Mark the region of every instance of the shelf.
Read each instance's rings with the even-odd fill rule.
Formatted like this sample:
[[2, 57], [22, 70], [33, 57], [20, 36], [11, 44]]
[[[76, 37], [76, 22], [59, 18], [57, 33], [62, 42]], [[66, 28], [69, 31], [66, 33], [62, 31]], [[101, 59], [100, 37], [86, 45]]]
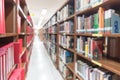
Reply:
[[33, 35], [33, 33], [26, 33], [26, 35]]
[[20, 36], [25, 36], [26, 33], [19, 33]]
[[15, 33], [7, 33], [5, 34], [0, 34], [0, 38], [12, 37], [14, 37], [18, 35]]
[[75, 51], [73, 49], [67, 48], [61, 45], [58, 45], [64, 49], [74, 53]]
[[22, 50], [22, 54], [21, 52], [19, 57], [21, 60], [21, 58], [24, 54], [26, 50], [26, 47], [23, 47]]
[[16, 67], [18, 65], [15, 64], [7, 75], [7, 80], [9, 78], [13, 71]]
[[84, 36], [97, 37], [120, 37], [120, 34], [95, 34], [83, 33], [76, 33], [77, 36]]
[[75, 73], [74, 69], [75, 69], [74, 63], [69, 63], [65, 65], [73, 72], [74, 73]]
[[73, 35], [75, 34], [71, 33], [59, 32], [60, 35], [72, 36], [75, 36]]
[[87, 60], [95, 64], [96, 65], [97, 65], [106, 69], [119, 75], [120, 75], [120, 63], [116, 62], [115, 61], [104, 58], [101, 60], [95, 61], [97, 60], [93, 60], [84, 56], [84, 55], [78, 53], [76, 54]]
[[57, 35], [57, 33], [47, 33], [53, 35]]
[[55, 45], [57, 45], [57, 43], [55, 43], [51, 40], [47, 40], [50, 42], [54, 44]]
[[69, 20], [74, 19], [74, 16], [76, 15], [72, 15], [63, 20], [58, 23], [62, 23]]
[[120, 4], [120, 0], [108, 0], [104, 2], [97, 5], [93, 5], [93, 6], [84, 10], [77, 12], [76, 11], [76, 15], [84, 15], [82, 14], [86, 15], [90, 15], [96, 12], [97, 12], [99, 7], [102, 7], [106, 9], [113, 8], [115, 9], [116, 7], [117, 9]]

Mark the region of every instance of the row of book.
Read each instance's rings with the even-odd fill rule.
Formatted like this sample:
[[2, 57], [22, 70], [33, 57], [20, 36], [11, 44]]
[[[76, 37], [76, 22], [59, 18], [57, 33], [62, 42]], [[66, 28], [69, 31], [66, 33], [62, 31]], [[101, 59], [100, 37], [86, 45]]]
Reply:
[[82, 33], [93, 33], [97, 34], [98, 33], [102, 34], [103, 33], [108, 34], [112, 33], [115, 34], [120, 33], [120, 17], [118, 13], [116, 13], [116, 11], [112, 9], [109, 9], [105, 11], [104, 9], [100, 7], [98, 11], [98, 13], [91, 15], [87, 17], [84, 16], [86, 15], [80, 16], [78, 16], [78, 22], [77, 26], [78, 26], [76, 31]]
[[68, 48], [72, 48], [70, 49], [74, 48], [74, 40], [72, 36], [60, 35], [59, 36], [59, 44], [64, 47]]
[[48, 27], [48, 33], [56, 33], [57, 31], [57, 26], [55, 24], [53, 27], [52, 25], [49, 29]]
[[[12, 74], [8, 80], [25, 80], [25, 69], [21, 68], [17, 68], [19, 69], [15, 69]], [[6, 78], [6, 80], [7, 80], [7, 79]]]
[[26, 27], [26, 32], [28, 33], [32, 33], [33, 32], [33, 28], [32, 28], [29, 26]]
[[105, 1], [107, 0], [76, 0], [76, 11], [81, 11], [91, 7], [93, 7], [99, 4], [100, 3], [104, 2]]
[[68, 4], [61, 9], [61, 10], [57, 12], [57, 22], [64, 20], [70, 16], [70, 15], [74, 14], [74, 5]]
[[60, 25], [60, 31], [58, 32], [63, 33], [73, 33], [74, 31], [74, 22], [71, 20], [65, 22], [61, 24]]
[[63, 77], [68, 80], [72, 80], [73, 78], [72, 72], [71, 72], [61, 60], [59, 60], [59, 69]]
[[28, 37], [27, 35], [27, 41], [26, 39], [27, 43], [28, 44], [29, 44], [33, 37], [33, 35], [29, 35]]
[[51, 34], [50, 39], [53, 43], [56, 43], [57, 39], [56, 37], [58, 37], [56, 35], [52, 35]]
[[57, 15], [54, 15], [51, 19], [51, 25], [52, 25], [56, 24], [57, 20]]
[[73, 62], [73, 57], [74, 57], [72, 52], [65, 50], [61, 48], [59, 48], [60, 55], [59, 53], [59, 55], [62, 60], [64, 63], [65, 64]]
[[0, 80], [7, 80], [7, 76], [15, 64], [18, 64], [20, 61], [19, 56], [21, 48], [20, 47], [20, 41], [22, 40], [17, 41], [19, 42], [13, 42], [6, 45], [0, 48]]
[[107, 52], [107, 57], [118, 62], [120, 62], [120, 48], [119, 50], [120, 44], [120, 38], [108, 38], [106, 42], [107, 51], [106, 54]]
[[97, 60], [102, 59], [103, 55], [104, 55], [103, 52], [104, 47], [103, 46], [104, 42], [104, 38], [97, 38], [85, 37], [81, 37], [81, 36], [77, 38], [77, 52], [80, 54], [84, 55], [86, 57]]
[[119, 80], [120, 78], [120, 76], [119, 76], [108, 71], [94, 66], [90, 65], [89, 65], [86, 63], [80, 60], [77, 60], [75, 64], [75, 70], [77, 73], [78, 74], [84, 79], [82, 80]]
[[1, 0], [0, 3], [0, 27], [1, 25], [0, 30], [0, 34], [4, 34], [6, 32], [5, 23], [5, 17], [4, 19], [5, 15], [5, 10], [4, 12], [5, 8], [4, 10], [5, 3], [4, 5], [4, 0]]

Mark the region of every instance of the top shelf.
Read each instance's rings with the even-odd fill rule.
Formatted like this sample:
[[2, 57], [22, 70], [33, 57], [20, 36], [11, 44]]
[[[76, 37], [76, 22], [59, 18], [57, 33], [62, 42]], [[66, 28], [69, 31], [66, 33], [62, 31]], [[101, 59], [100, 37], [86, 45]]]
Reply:
[[76, 15], [84, 15], [82, 14], [86, 15], [89, 15], [94, 13], [98, 11], [99, 7], [102, 7], [106, 9], [111, 9], [109, 8], [115, 9], [119, 9], [120, 1], [120, 0], [107, 0], [107, 1], [99, 3], [100, 4], [94, 5], [91, 7], [84, 10], [83, 10], [76, 12]]

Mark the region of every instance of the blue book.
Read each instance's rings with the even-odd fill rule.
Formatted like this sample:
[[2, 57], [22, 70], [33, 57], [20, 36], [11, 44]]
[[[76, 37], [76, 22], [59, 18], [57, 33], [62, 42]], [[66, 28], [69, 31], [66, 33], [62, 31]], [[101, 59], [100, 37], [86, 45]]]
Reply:
[[118, 14], [114, 13], [112, 14], [111, 23], [112, 29], [112, 33], [116, 33], [114, 34], [119, 33], [120, 33], [120, 18]]

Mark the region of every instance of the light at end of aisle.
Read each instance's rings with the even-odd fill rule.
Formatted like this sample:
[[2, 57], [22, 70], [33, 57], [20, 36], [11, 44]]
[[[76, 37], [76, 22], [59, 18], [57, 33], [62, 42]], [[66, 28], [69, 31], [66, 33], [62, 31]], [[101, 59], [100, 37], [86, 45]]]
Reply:
[[32, 16], [35, 16], [35, 14], [33, 13], [29, 14]]
[[41, 15], [45, 15], [47, 13], [47, 9], [42, 9], [41, 14]]

